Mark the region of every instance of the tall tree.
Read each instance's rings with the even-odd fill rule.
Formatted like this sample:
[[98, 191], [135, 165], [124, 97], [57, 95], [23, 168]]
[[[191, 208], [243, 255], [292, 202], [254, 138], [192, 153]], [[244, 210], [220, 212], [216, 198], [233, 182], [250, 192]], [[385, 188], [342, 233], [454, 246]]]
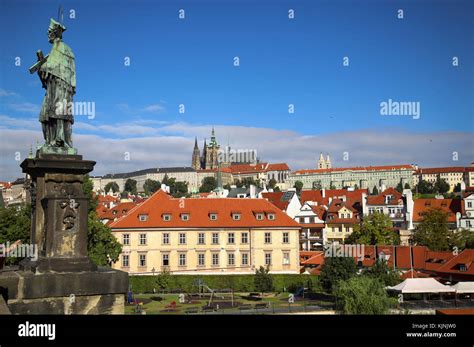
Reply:
[[129, 178], [129, 179], [126, 180], [124, 188], [124, 191], [129, 193], [133, 195], [137, 195], [137, 181]]
[[269, 292], [273, 290], [273, 281], [272, 277], [269, 273], [269, 269], [262, 266], [260, 266], [256, 271], [254, 278], [254, 284], [255, 290], [262, 293], [262, 296], [264, 292]]
[[[31, 230], [31, 206], [29, 204], [20, 206], [20, 208], [10, 207], [6, 207], [0, 208], [0, 244], [12, 243], [19, 240], [23, 243], [29, 243]], [[7, 258], [6, 261], [9, 264], [16, 264], [21, 259], [17, 258]]]
[[300, 193], [303, 188], [304, 185], [303, 182], [299, 181], [296, 181], [294, 184], [293, 188], [295, 188], [298, 194], [299, 193]]
[[364, 275], [376, 279], [380, 280], [385, 286], [392, 286], [396, 285], [401, 282], [400, 276], [398, 272], [388, 266], [387, 262], [384, 260], [379, 260], [371, 267], [365, 268], [362, 273]]
[[373, 315], [377, 315], [386, 314], [391, 306], [395, 304], [394, 300], [389, 298], [386, 290], [382, 282], [375, 278], [364, 276], [357, 276], [349, 279], [340, 281], [338, 287], [335, 292], [337, 307], [344, 314]]
[[414, 241], [419, 245], [427, 246], [429, 249], [437, 251], [445, 251], [450, 249], [449, 240], [450, 232], [448, 226], [448, 214], [440, 209], [432, 208], [425, 213], [421, 222], [415, 229], [414, 234]]
[[104, 188], [105, 193], [108, 193], [111, 189], [113, 193], [115, 193], [119, 192], [120, 189], [118, 184], [114, 181], [107, 183]]
[[445, 180], [438, 177], [435, 183], [433, 188], [436, 193], [444, 194], [448, 192], [450, 188], [450, 186]]
[[205, 177], [202, 181], [202, 184], [200, 188], [199, 187], [199, 192], [203, 193], [207, 193], [212, 191], [213, 190], [217, 187], [217, 182], [215, 178], [211, 176], [207, 176], [209, 177]]
[[378, 195], [379, 194], [379, 190], [378, 190], [377, 186], [374, 186], [372, 191], [372, 195]]
[[425, 180], [422, 180], [418, 182], [417, 187], [417, 192], [421, 194], [429, 194], [433, 193], [433, 187], [432, 183]]
[[83, 187], [83, 191], [89, 199], [88, 226], [88, 250], [89, 256], [94, 263], [101, 266], [108, 266], [117, 261], [122, 250], [122, 246], [113, 235], [110, 228], [102, 223], [98, 218], [96, 213], [97, 203], [98, 205], [97, 198], [93, 193], [93, 181], [86, 175]]
[[370, 245], [400, 245], [400, 236], [393, 231], [393, 224], [389, 217], [382, 213], [376, 212], [363, 219], [362, 223], [355, 226], [352, 234], [348, 238], [346, 243]]
[[271, 178], [268, 183], [268, 187], [271, 189], [274, 189], [277, 183], [277, 181], [273, 178]]
[[143, 185], [144, 193], [148, 196], [150, 196], [161, 188], [161, 184], [159, 181], [150, 179], [147, 179]]
[[399, 182], [396, 187], [395, 189], [400, 193], [404, 192], [403, 191], [403, 186], [401, 182]]
[[342, 280], [346, 280], [350, 278], [356, 274], [357, 269], [356, 264], [354, 258], [350, 257], [325, 257], [325, 261], [321, 269], [320, 278], [320, 282], [323, 289], [327, 292], [333, 292], [337, 286], [338, 282]]

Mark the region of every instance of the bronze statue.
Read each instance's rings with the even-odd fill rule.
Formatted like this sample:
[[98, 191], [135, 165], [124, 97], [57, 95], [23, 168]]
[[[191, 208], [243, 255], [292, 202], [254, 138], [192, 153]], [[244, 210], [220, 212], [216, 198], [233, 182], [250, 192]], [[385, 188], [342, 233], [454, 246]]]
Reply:
[[48, 56], [44, 57], [40, 49], [37, 53], [38, 62], [29, 69], [30, 73], [37, 72], [43, 87], [46, 91], [41, 110], [39, 120], [42, 124], [43, 135], [46, 143], [38, 149], [40, 153], [49, 154], [77, 154], [77, 150], [73, 148], [72, 141], [72, 125], [74, 121], [72, 109], [73, 101], [73, 97], [76, 91], [75, 60], [74, 55], [70, 47], [62, 41], [62, 34], [66, 29], [64, 25], [51, 18], [48, 30], [48, 40], [53, 46]]

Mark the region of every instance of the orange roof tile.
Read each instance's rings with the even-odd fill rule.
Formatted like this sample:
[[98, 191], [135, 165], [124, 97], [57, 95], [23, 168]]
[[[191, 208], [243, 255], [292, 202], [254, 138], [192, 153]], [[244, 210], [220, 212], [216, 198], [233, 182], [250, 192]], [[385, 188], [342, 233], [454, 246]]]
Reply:
[[376, 166], [356, 167], [342, 168], [320, 169], [315, 169], [297, 170], [292, 174], [301, 175], [315, 173], [327, 173], [345, 171], [375, 171], [392, 170], [409, 169], [413, 169], [413, 165], [387, 165], [385, 166]]
[[423, 215], [431, 209], [440, 209], [448, 214], [448, 222], [452, 223], [456, 221], [456, 212], [462, 212], [462, 203], [461, 199], [415, 199], [414, 202], [413, 222], [419, 222], [423, 220]]
[[[163, 191], [159, 190], [146, 201], [132, 210], [124, 217], [111, 224], [112, 229], [131, 228], [237, 228], [281, 227], [299, 229], [300, 225], [265, 199], [212, 198], [200, 199], [176, 199], [171, 197]], [[275, 214], [275, 219], [271, 220], [265, 218], [262, 220], [257, 220], [253, 211], [264, 211], [268, 214], [271, 213]], [[186, 210], [189, 214], [189, 220], [184, 221], [179, 217], [182, 212]], [[164, 221], [162, 217], [164, 210], [171, 215], [171, 221]], [[231, 213], [241, 213], [240, 220], [234, 220]], [[217, 220], [211, 220], [209, 216], [210, 212], [217, 213]], [[139, 220], [140, 214], [147, 214], [148, 218], [144, 221]]]

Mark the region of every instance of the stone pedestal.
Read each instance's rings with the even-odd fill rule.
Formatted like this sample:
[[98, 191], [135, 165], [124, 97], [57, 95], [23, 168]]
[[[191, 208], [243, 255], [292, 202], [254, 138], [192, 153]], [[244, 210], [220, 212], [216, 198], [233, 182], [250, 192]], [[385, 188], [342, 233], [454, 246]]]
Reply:
[[123, 313], [125, 295], [128, 289], [128, 273], [105, 268], [99, 268], [88, 258], [87, 250], [88, 220], [88, 198], [83, 191], [84, 176], [93, 170], [95, 162], [83, 160], [81, 155], [42, 154], [38, 152], [35, 158], [25, 159], [21, 164], [24, 173], [30, 175], [30, 191], [32, 210], [31, 243], [38, 248], [38, 259], [28, 258], [21, 262], [18, 270], [0, 272], [0, 292], [14, 314], [30, 313], [37, 314], [50, 314]]

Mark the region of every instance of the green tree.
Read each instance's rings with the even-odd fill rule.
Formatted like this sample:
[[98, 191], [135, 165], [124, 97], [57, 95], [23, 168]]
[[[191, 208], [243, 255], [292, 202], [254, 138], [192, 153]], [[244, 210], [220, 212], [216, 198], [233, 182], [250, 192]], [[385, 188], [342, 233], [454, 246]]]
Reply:
[[254, 284], [255, 290], [262, 293], [262, 296], [264, 292], [269, 292], [273, 290], [273, 281], [272, 277], [269, 273], [269, 269], [262, 266], [260, 266], [260, 267], [256, 272], [254, 278]]
[[414, 234], [414, 241], [419, 245], [427, 246], [429, 249], [437, 251], [445, 251], [450, 249], [449, 240], [450, 232], [448, 226], [448, 215], [440, 209], [432, 208], [425, 213], [421, 222], [415, 229]]
[[441, 179], [438, 177], [435, 183], [433, 188], [434, 192], [442, 194], [444, 194], [448, 192], [450, 188], [450, 185], [443, 179]]
[[434, 192], [432, 183], [425, 180], [420, 180], [417, 186], [417, 192], [421, 194], [430, 194]]
[[89, 200], [88, 217], [88, 254], [92, 261], [98, 265], [103, 266], [108, 266], [117, 261], [122, 250], [122, 246], [113, 235], [110, 228], [102, 223], [98, 218], [96, 213], [97, 203], [97, 196], [93, 194], [93, 181], [86, 175], [83, 186], [83, 191]]
[[143, 187], [145, 195], [150, 196], [161, 188], [161, 184], [159, 181], [150, 179], [147, 179], [143, 185]]
[[364, 269], [362, 274], [369, 277], [380, 280], [385, 286], [392, 286], [396, 285], [401, 282], [400, 276], [398, 272], [389, 267], [385, 260], [378, 260], [373, 266], [368, 268]]
[[321, 190], [322, 188], [320, 181], [315, 181], [314, 183], [313, 181], [312, 188], [314, 190]]
[[393, 224], [389, 217], [382, 213], [376, 212], [363, 219], [362, 223], [355, 226], [352, 234], [348, 238], [346, 243], [351, 244], [378, 245], [400, 245], [400, 236], [393, 231]]
[[166, 269], [156, 275], [156, 284], [161, 291], [164, 292], [169, 287], [171, 280], [171, 273], [167, 270]]
[[335, 292], [337, 307], [344, 314], [375, 315], [386, 314], [391, 306], [395, 303], [393, 300], [389, 298], [386, 290], [382, 282], [374, 278], [363, 276], [357, 276], [344, 280], [340, 281], [338, 286]]
[[461, 184], [462, 183], [458, 183], [454, 188], [453, 192], [457, 193], [461, 192], [462, 189]]
[[401, 182], [399, 182], [396, 187], [395, 189], [400, 193], [404, 192], [403, 191], [403, 186]]
[[411, 189], [410, 184], [409, 183], [405, 183], [404, 189]]
[[379, 190], [378, 190], [377, 186], [374, 186], [372, 191], [372, 195], [378, 195], [379, 194]]
[[176, 198], [180, 198], [186, 196], [188, 191], [188, 185], [186, 182], [176, 181], [177, 182], [173, 182], [173, 184], [170, 188], [170, 192], [172, 196]]
[[199, 187], [199, 192], [203, 193], [207, 193], [212, 191], [213, 190], [217, 187], [217, 182], [215, 178], [211, 176], [207, 177], [206, 177], [202, 180], [202, 184], [200, 188]]
[[133, 195], [137, 195], [137, 181], [129, 178], [129, 179], [126, 180], [124, 188], [124, 191], [128, 192]]
[[320, 278], [320, 283], [322, 288], [327, 292], [333, 292], [337, 285], [339, 281], [348, 279], [356, 274], [357, 269], [355, 261], [352, 257], [325, 257], [325, 261], [321, 269]]
[[[18, 209], [14, 207], [6, 207], [0, 208], [0, 244], [12, 243], [19, 240], [23, 243], [30, 243], [31, 225], [31, 205], [27, 204], [22, 206]], [[9, 265], [19, 263], [20, 258], [7, 258], [6, 261]]]
[[450, 247], [457, 247], [458, 250], [469, 249], [474, 249], [474, 233], [471, 231], [467, 229], [460, 229], [462, 230], [452, 231], [452, 235], [450, 239]]
[[296, 181], [294, 184], [293, 188], [296, 188], [297, 193], [299, 194], [303, 188], [304, 184], [303, 186], [303, 182], [299, 181]]
[[268, 187], [271, 189], [274, 189], [277, 183], [277, 181], [273, 178], [271, 179], [270, 179], [268, 183]]
[[105, 193], [108, 193], [111, 189], [113, 193], [115, 193], [119, 192], [120, 189], [118, 184], [114, 181], [106, 184], [104, 188]]

